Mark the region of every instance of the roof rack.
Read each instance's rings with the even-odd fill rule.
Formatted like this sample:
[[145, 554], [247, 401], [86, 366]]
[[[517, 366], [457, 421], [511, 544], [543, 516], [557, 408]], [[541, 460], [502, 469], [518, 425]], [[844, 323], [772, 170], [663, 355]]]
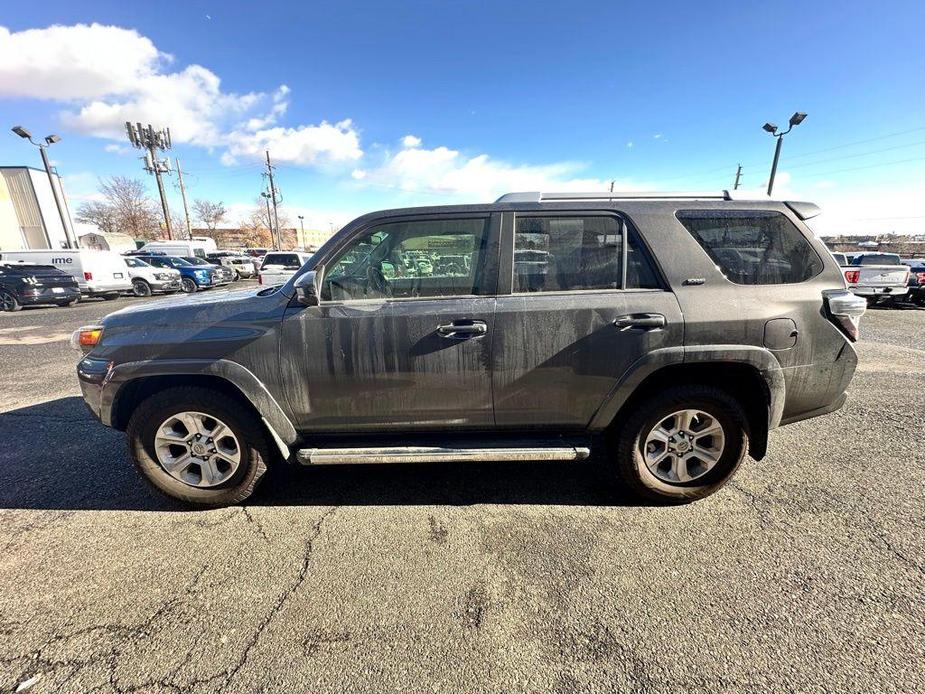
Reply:
[[696, 199], [719, 200], [732, 200], [733, 196], [727, 189], [719, 192], [611, 192], [607, 191], [599, 192], [567, 192], [555, 193], [533, 192], [522, 192], [508, 193], [501, 196], [495, 201], [496, 203], [574, 201], [579, 200], [654, 199]]

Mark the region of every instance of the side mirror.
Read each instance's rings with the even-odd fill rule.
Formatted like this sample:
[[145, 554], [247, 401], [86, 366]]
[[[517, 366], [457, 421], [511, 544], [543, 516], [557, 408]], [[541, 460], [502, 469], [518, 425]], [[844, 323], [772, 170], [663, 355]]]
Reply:
[[313, 270], [305, 273], [298, 278], [294, 285], [296, 292], [297, 300], [302, 304], [306, 306], [315, 306], [319, 305], [320, 291], [320, 282], [321, 274], [320, 270]]

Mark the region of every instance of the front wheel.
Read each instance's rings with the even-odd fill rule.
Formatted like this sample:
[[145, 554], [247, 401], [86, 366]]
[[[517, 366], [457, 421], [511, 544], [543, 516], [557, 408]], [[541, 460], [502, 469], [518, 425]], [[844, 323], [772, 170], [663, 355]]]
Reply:
[[183, 278], [181, 281], [181, 290], [185, 293], [194, 293], [198, 290], [198, 286], [195, 281], [190, 278]]
[[152, 289], [148, 282], [141, 279], [133, 280], [133, 294], [138, 297], [148, 297], [152, 295]]
[[619, 429], [616, 438], [616, 472], [620, 480], [638, 496], [661, 503], [684, 503], [704, 498], [724, 486], [734, 474], [747, 453], [748, 443], [746, 416], [738, 402], [724, 391], [707, 386], [690, 385], [672, 388], [651, 396], [636, 406]]
[[131, 454], [136, 467], [146, 480], [163, 493], [191, 504], [217, 506], [239, 503], [250, 496], [265, 473], [269, 452], [266, 439], [257, 419], [236, 400], [219, 392], [200, 387], [178, 387], [164, 390], [144, 400], [131, 416], [127, 429]]

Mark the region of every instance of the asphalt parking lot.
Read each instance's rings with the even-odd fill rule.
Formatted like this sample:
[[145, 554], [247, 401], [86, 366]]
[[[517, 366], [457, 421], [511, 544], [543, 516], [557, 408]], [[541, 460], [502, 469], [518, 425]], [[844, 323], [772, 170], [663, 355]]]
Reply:
[[247, 507], [192, 512], [148, 490], [130, 467], [122, 434], [102, 427], [85, 411], [73, 371], [78, 356], [66, 344], [71, 330], [135, 299], [0, 315], [0, 690], [34, 681], [31, 691], [428, 691], [506, 692], [653, 691], [922, 691], [925, 679], [925, 310], [870, 310], [862, 322], [861, 362], [848, 403], [839, 413], [774, 431], [767, 460], [747, 462], [729, 487], [705, 501], [678, 508], [639, 507], [606, 491], [593, 465], [537, 463], [299, 469], [270, 477]]

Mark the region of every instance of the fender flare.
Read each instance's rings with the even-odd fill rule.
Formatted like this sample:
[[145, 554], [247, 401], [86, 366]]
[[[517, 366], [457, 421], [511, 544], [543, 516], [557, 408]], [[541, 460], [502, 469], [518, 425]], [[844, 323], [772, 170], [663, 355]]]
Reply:
[[155, 376], [205, 375], [221, 378], [237, 388], [253, 405], [263, 419], [284, 456], [288, 458], [288, 446], [294, 444], [299, 437], [289, 417], [266, 387], [250, 370], [238, 363], [224, 359], [212, 360], [178, 359], [174, 360], [153, 360], [130, 362], [117, 365], [110, 370], [102, 384], [100, 404], [100, 420], [111, 427], [113, 409], [123, 387], [135, 380]]
[[612, 423], [618, 412], [645, 379], [668, 366], [684, 364], [711, 364], [734, 363], [753, 366], [767, 385], [769, 397], [768, 431], [780, 425], [786, 396], [786, 385], [780, 364], [769, 350], [754, 346], [732, 345], [702, 346], [669, 347], [652, 351], [637, 360], [624, 372], [592, 419], [590, 429], [598, 431], [604, 430]]

